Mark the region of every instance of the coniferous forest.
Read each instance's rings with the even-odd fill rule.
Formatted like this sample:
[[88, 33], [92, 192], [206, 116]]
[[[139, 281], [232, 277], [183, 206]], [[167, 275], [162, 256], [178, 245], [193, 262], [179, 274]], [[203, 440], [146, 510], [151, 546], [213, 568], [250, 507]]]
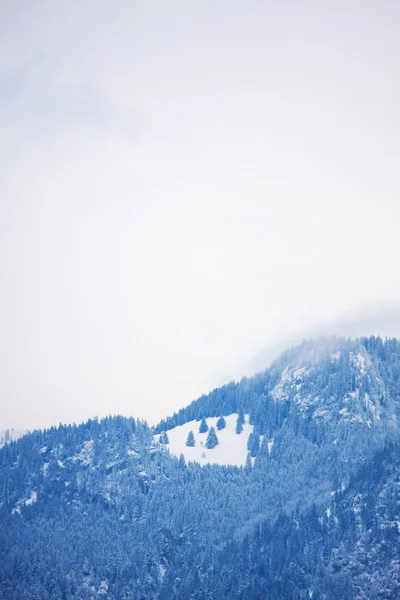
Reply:
[[[305, 343], [284, 353], [264, 372], [214, 390], [163, 421], [154, 429], [138, 419], [117, 416], [33, 432], [0, 448], [0, 599], [5, 600], [61, 600], [103, 598], [131, 600], [240, 599], [244, 600], [313, 599], [395, 599], [400, 597], [400, 434], [400, 342], [373, 337], [354, 340], [332, 339]], [[189, 463], [169, 451], [168, 431], [195, 419], [199, 425], [185, 441], [191, 447], [201, 429], [207, 433], [207, 452], [216, 451], [227, 416], [238, 413], [237, 429], [243, 428], [244, 415], [249, 415], [253, 430], [248, 442], [248, 457], [244, 466]], [[206, 424], [209, 417], [219, 417], [216, 430]]]

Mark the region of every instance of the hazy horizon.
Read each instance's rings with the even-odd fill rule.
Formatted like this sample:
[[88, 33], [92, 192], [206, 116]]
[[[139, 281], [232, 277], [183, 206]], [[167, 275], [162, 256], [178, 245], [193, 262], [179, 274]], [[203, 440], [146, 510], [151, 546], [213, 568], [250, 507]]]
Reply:
[[316, 1], [277, 3], [216, 0], [193, 4], [182, 0], [102, 3], [73, 1], [59, 7], [47, 0], [34, 3], [5, 3], [0, 30], [0, 225], [1, 327], [0, 428], [30, 429], [119, 413], [155, 422], [217, 386], [263, 369], [279, 352], [306, 337], [378, 335], [400, 338], [399, 220], [400, 60], [400, 5], [392, 1], [338, 2], [330, 8]]

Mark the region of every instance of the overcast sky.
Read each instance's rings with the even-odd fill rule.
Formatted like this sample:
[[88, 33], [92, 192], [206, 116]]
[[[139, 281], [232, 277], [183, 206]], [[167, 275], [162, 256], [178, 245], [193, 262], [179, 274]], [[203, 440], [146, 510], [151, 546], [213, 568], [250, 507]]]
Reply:
[[396, 0], [297, 1], [239, 0], [67, 0], [2, 0], [0, 35], [0, 427], [33, 428], [117, 413], [156, 421], [218, 385], [262, 368], [287, 345], [320, 333], [400, 335], [400, 164], [400, 3]]

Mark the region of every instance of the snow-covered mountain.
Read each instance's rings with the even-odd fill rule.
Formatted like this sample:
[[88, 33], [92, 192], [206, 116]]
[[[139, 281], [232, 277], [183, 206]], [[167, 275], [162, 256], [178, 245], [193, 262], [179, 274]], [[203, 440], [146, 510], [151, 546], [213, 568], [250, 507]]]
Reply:
[[[34, 432], [0, 448], [0, 597], [6, 600], [98, 598], [145, 600], [227, 600], [231, 598], [277, 600], [288, 598], [322, 600], [390, 600], [400, 597], [400, 431], [400, 342], [371, 337], [357, 340], [332, 339], [306, 342], [284, 353], [264, 372], [224, 386], [200, 398], [152, 428], [141, 421], [117, 417]], [[217, 425], [223, 415], [226, 426]]]
[[342, 423], [349, 422], [357, 423], [369, 427], [377, 427], [383, 412], [389, 410], [393, 428], [397, 426], [396, 410], [393, 401], [386, 393], [385, 382], [378, 363], [363, 344], [357, 342], [344, 344], [342, 350], [337, 350], [337, 346], [331, 347], [332, 340], [325, 340], [318, 344], [305, 344], [299, 349], [287, 353], [273, 365], [272, 369], [278, 372], [277, 380], [270, 392], [273, 399], [278, 402], [290, 401], [301, 413], [315, 419], [338, 420]]

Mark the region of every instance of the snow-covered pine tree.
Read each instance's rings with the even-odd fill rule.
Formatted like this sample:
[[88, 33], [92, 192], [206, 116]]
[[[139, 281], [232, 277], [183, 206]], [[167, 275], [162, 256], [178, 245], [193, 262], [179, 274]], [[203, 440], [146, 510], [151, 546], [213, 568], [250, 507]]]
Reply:
[[211, 449], [218, 445], [219, 442], [214, 428], [212, 426], [209, 431], [209, 432], [206, 443], [206, 448]]
[[243, 425], [245, 421], [243, 411], [241, 410], [238, 415], [236, 426], [236, 433], [239, 434], [243, 431]]
[[217, 426], [217, 430], [221, 430], [225, 428], [226, 426], [226, 421], [224, 417], [224, 416], [221, 415], [217, 421], [216, 426]]
[[186, 445], [186, 446], [190, 447], [194, 447], [195, 445], [195, 438], [193, 432], [194, 431], [189, 431], [187, 438]]
[[254, 431], [254, 432], [250, 434], [248, 440], [248, 444], [247, 446], [251, 456], [255, 457], [260, 447], [260, 437], [258, 433], [259, 432]]
[[203, 417], [200, 424], [199, 431], [200, 433], [204, 433], [208, 431], [209, 428], [208, 427], [205, 417]]
[[245, 473], [250, 473], [252, 469], [252, 464], [250, 452], [249, 454], [248, 452], [245, 467]]

